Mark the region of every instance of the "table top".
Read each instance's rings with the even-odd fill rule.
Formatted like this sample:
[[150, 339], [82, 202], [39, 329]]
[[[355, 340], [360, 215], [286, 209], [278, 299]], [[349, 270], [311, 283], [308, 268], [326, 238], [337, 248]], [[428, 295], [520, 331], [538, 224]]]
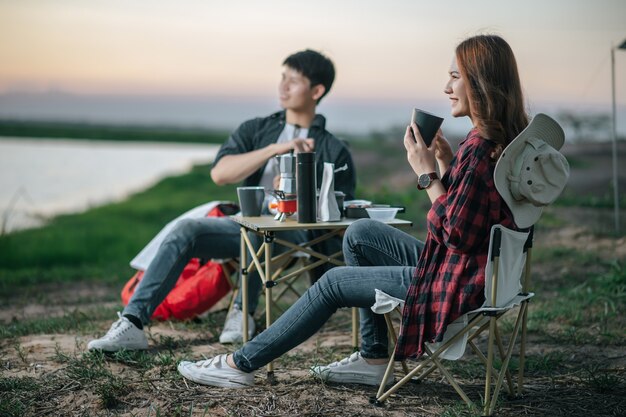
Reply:
[[[292, 230], [305, 229], [309, 230], [316, 229], [344, 229], [359, 219], [351, 218], [347, 218], [343, 217], [340, 221], [330, 222], [302, 223], [298, 223], [296, 218], [288, 218], [283, 222], [274, 219], [273, 216], [230, 216], [232, 220], [249, 229], [259, 232], [271, 231]], [[392, 226], [399, 227], [412, 226], [412, 222], [398, 218], [382, 222]]]

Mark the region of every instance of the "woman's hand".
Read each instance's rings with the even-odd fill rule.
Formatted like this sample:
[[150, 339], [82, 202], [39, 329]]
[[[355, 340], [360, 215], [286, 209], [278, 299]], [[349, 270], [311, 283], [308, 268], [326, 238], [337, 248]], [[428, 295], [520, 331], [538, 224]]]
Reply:
[[408, 161], [416, 175], [435, 172], [436, 159], [435, 156], [435, 142], [434, 140], [430, 147], [427, 147], [423, 140], [416, 124], [414, 123], [407, 127], [404, 139], [404, 145], [407, 151], [407, 157]]
[[447, 170], [452, 160], [454, 155], [451, 147], [449, 143], [442, 133], [441, 129], [439, 129], [435, 137], [434, 144], [435, 142], [435, 156], [440, 170], [440, 174], [443, 175]]

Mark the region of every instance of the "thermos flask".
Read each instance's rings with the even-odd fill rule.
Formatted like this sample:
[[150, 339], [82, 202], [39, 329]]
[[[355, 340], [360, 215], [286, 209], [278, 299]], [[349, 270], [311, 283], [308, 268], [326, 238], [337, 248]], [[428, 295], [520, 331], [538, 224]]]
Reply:
[[316, 177], [315, 152], [304, 152], [296, 154], [297, 167], [296, 171], [297, 189], [297, 219], [298, 223], [316, 223], [317, 215], [316, 188]]

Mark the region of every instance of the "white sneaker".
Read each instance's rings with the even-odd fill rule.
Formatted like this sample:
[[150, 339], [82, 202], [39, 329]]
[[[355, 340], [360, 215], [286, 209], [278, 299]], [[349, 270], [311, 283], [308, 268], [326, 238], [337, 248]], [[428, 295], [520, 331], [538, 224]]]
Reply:
[[[233, 307], [227, 316], [222, 333], [219, 338], [219, 342], [223, 344], [241, 343], [243, 340], [242, 333], [243, 335], [243, 313], [237, 305], [233, 305]], [[253, 317], [248, 314], [248, 340], [252, 339], [256, 329]]]
[[[360, 355], [360, 352], [356, 352], [338, 362], [334, 362], [326, 366], [315, 366], [310, 369], [310, 373], [326, 382], [343, 383], [353, 383], [378, 386], [381, 384], [386, 370], [387, 364], [375, 365], [368, 364], [364, 358]], [[388, 378], [385, 385], [389, 385], [394, 382], [393, 372]]]
[[223, 354], [209, 359], [195, 362], [183, 361], [179, 363], [178, 368], [179, 373], [184, 377], [196, 383], [218, 387], [237, 388], [242, 388], [254, 385], [254, 373], [247, 373], [229, 366], [226, 361], [227, 355]]
[[110, 352], [118, 351], [123, 349], [132, 350], [144, 350], [148, 348], [148, 342], [143, 330], [138, 328], [118, 312], [119, 319], [112, 324], [108, 332], [101, 338], [90, 341], [87, 346], [88, 350], [100, 350]]

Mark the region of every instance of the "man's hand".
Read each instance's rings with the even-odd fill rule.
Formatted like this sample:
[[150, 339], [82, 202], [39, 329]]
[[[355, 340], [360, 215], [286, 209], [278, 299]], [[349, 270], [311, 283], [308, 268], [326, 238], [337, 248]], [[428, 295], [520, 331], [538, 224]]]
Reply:
[[276, 146], [279, 146], [276, 153], [278, 155], [286, 153], [292, 151], [296, 154], [300, 152], [310, 152], [314, 151], [314, 147], [315, 141], [311, 138], [301, 139], [303, 138], [296, 138], [284, 143], [276, 144]]
[[275, 156], [287, 153], [293, 150], [294, 153], [303, 152], [310, 152], [314, 150], [314, 139], [310, 138], [297, 138], [284, 143], [274, 143], [260, 149], [241, 154], [226, 155], [215, 164], [211, 171], [211, 176], [213, 180], [217, 185], [232, 184], [240, 182], [251, 175], [266, 164], [269, 159]]

